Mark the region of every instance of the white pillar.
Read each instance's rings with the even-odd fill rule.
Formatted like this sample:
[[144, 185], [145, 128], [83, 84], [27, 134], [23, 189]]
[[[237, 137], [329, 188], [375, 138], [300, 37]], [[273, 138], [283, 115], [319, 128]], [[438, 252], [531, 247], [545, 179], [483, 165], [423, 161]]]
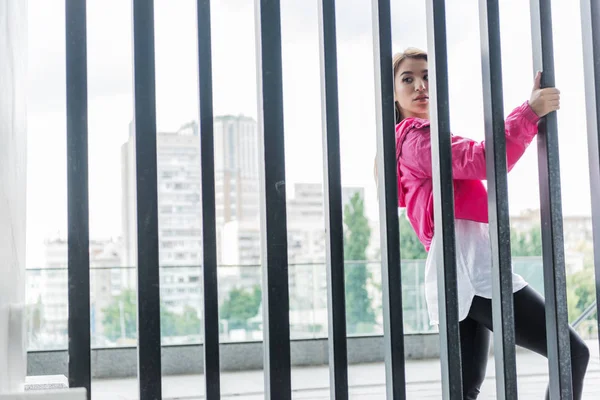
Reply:
[[27, 29], [27, 0], [0, 0], [0, 393], [21, 391], [25, 380], [26, 368], [25, 326], [24, 322], [25, 284], [26, 192], [27, 115], [26, 111]]

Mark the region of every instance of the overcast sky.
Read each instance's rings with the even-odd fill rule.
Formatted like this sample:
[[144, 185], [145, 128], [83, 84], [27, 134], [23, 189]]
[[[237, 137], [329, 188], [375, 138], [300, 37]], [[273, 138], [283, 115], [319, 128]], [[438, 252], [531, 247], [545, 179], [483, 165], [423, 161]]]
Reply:
[[[66, 232], [65, 79], [64, 0], [29, 0], [29, 62], [28, 265], [39, 263], [44, 238]], [[132, 29], [130, 0], [88, 0], [88, 19], [90, 194], [91, 238], [117, 237], [121, 232], [120, 145], [125, 142], [133, 111], [132, 86]], [[322, 182], [321, 125], [317, 0], [282, 0], [282, 20], [287, 181], [289, 186], [296, 182]], [[343, 184], [366, 186], [369, 214], [375, 218], [377, 213], [371, 167], [375, 150], [371, 0], [338, 0], [338, 50]], [[557, 83], [563, 95], [559, 119], [564, 214], [589, 214], [590, 207], [579, 4], [570, 0], [554, 0], [553, 5]], [[186, 122], [198, 118], [195, 0], [155, 0], [158, 130], [173, 130]], [[254, 0], [212, 0], [214, 114], [242, 114], [257, 117], [255, 54]], [[447, 0], [448, 37], [451, 101], [451, 124], [454, 133], [480, 139], [484, 137], [483, 128], [478, 0]], [[529, 98], [532, 84], [531, 40], [529, 18], [529, 2], [521, 0], [501, 0], [505, 107], [506, 114]], [[409, 46], [426, 48], [425, 1], [394, 0], [392, 21], [394, 52]], [[509, 176], [511, 214], [539, 205], [536, 142]]]

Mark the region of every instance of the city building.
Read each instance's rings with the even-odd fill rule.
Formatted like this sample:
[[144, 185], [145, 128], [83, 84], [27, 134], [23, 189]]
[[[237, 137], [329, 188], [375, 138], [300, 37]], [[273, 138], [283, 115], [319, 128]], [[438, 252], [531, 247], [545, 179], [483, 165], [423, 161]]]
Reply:
[[[52, 347], [65, 347], [68, 328], [68, 242], [63, 239], [50, 239], [45, 241], [44, 260], [43, 268], [37, 269], [27, 269], [28, 283], [26, 295], [28, 300], [28, 304], [32, 304], [34, 312], [30, 312], [30, 333], [36, 333], [36, 337], [29, 337], [30, 346], [35, 347], [36, 342]], [[129, 282], [120, 267], [121, 259], [121, 243], [117, 240], [91, 240], [90, 245], [90, 291], [91, 322], [92, 336], [102, 343], [103, 328], [102, 323], [104, 316], [103, 311]]]
[[[171, 311], [181, 314], [187, 305], [195, 308], [200, 316], [202, 301], [201, 291], [202, 239], [202, 205], [200, 145], [200, 134], [197, 122], [191, 122], [172, 132], [157, 132], [157, 143], [159, 248], [159, 263], [161, 267], [161, 293], [163, 304]], [[215, 117], [214, 126], [215, 193], [218, 261], [222, 263], [223, 247], [221, 238], [224, 225], [230, 222], [256, 219], [259, 211], [258, 193], [258, 165], [256, 121], [243, 115]], [[135, 156], [135, 131], [131, 124], [129, 139], [122, 147], [123, 176], [122, 225], [125, 248], [124, 264], [137, 266], [137, 234]]]
[[215, 191], [217, 226], [235, 220], [251, 220], [259, 216], [259, 170], [257, 125], [254, 119], [243, 116], [217, 116], [214, 122], [215, 176]]

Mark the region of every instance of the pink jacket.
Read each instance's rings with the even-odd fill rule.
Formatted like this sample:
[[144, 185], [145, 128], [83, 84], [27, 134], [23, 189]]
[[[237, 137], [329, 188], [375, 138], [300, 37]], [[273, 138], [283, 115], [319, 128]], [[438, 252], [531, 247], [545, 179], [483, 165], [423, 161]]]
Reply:
[[[407, 208], [407, 216], [419, 239], [428, 252], [434, 231], [434, 223], [430, 128], [430, 121], [416, 118], [407, 118], [396, 126], [396, 148], [398, 187], [398, 206]], [[475, 141], [452, 134], [452, 158], [454, 185], [455, 218], [488, 223], [487, 191], [481, 181], [486, 179], [485, 143]], [[537, 125], [539, 118], [531, 108], [527, 101], [514, 110], [505, 120], [507, 163], [509, 172], [522, 155], [537, 133]]]

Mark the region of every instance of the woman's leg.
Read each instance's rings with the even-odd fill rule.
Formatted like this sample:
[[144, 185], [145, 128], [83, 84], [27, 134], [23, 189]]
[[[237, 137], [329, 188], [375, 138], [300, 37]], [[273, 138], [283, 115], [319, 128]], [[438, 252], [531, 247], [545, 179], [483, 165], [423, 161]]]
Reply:
[[460, 331], [462, 368], [463, 391], [464, 400], [476, 400], [479, 394], [481, 386], [485, 378], [489, 349], [489, 345], [490, 331], [481, 324], [468, 317], [459, 323]]
[[[528, 285], [514, 294], [515, 328], [515, 334], [516, 344], [547, 357], [547, 346], [545, 313], [544, 298]], [[571, 363], [572, 367], [573, 399], [580, 400], [582, 396], [584, 378], [590, 356], [589, 350], [586, 345], [573, 329], [569, 327], [570, 331]], [[475, 296], [468, 316], [492, 330], [491, 300]]]

